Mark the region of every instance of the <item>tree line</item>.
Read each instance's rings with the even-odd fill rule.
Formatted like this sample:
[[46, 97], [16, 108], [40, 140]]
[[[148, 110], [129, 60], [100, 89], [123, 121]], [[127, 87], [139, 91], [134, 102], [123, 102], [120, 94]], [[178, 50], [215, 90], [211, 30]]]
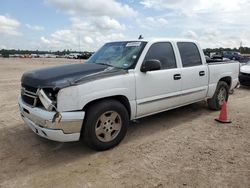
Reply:
[[218, 52], [229, 51], [233, 51], [240, 52], [242, 54], [250, 54], [250, 47], [240, 47], [238, 48], [207, 48], [203, 50], [205, 54], [209, 54], [213, 52]]
[[63, 55], [67, 55], [71, 53], [78, 53], [82, 54], [83, 52], [78, 51], [66, 50], [66, 49], [62, 51], [48, 51], [32, 50], [23, 50], [17, 49], [19, 50], [13, 49], [2, 49], [1, 48], [0, 53], [2, 56], [3, 57], [9, 57], [10, 55], [19, 54], [21, 55], [32, 54], [42, 55], [47, 54], [52, 54], [61, 56]]

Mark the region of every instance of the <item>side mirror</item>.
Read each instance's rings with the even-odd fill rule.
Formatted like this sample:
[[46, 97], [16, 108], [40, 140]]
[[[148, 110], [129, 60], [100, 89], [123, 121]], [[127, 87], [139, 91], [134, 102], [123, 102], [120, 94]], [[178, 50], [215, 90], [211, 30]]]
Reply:
[[145, 73], [149, 71], [160, 70], [161, 68], [161, 62], [159, 60], [153, 59], [151, 60], [147, 60], [143, 62], [140, 70]]

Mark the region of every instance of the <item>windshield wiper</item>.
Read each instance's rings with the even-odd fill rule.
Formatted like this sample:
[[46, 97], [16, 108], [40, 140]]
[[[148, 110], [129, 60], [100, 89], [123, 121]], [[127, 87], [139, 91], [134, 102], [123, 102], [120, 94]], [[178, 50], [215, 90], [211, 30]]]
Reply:
[[95, 64], [106, 65], [113, 68], [122, 69], [122, 68], [114, 66], [110, 64], [104, 63], [97, 63]]
[[105, 63], [95, 63], [97, 64], [104, 65], [111, 66], [114, 67], [112, 65]]
[[106, 63], [94, 63], [97, 64], [104, 65], [114, 68], [118, 69], [122, 69], [124, 68], [118, 67], [117, 67], [113, 65]]

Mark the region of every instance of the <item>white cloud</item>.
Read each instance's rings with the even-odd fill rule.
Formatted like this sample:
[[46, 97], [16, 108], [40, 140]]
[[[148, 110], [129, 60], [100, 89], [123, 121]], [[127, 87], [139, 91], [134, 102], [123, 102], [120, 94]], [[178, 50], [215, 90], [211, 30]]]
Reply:
[[59, 10], [64, 11], [72, 15], [81, 15], [102, 16], [123, 17], [133, 17], [137, 15], [137, 12], [132, 8], [126, 4], [123, 4], [118, 2], [114, 0], [83, 0], [76, 0], [72, 1], [68, 0], [45, 0], [46, 3], [51, 4], [52, 4], [58, 8]]
[[157, 29], [165, 27], [168, 25], [168, 21], [164, 18], [150, 17], [145, 17], [147, 18], [137, 19], [137, 23], [143, 28], [152, 29]]
[[69, 29], [64, 29], [62, 30], [58, 30], [55, 32], [51, 34], [49, 38], [44, 37], [44, 36], [40, 38], [42, 43], [46, 45], [47, 48], [58, 49], [66, 49], [64, 48], [70, 49], [75, 48], [77, 45], [77, 37], [73, 31]]
[[141, 0], [140, 2], [144, 7], [146, 9], [152, 9], [157, 11], [158, 13], [167, 18], [169, 27], [180, 32], [176, 32], [176, 35], [181, 35], [185, 37], [192, 38], [196, 39], [201, 42], [203, 47], [239, 47], [240, 41], [242, 41], [246, 46], [250, 46], [250, 40], [248, 32], [250, 27], [250, 12], [249, 14], [250, 6], [250, 1], [248, 0], [235, 1], [235, 0], [222, 1], [214, 0]]
[[126, 27], [122, 25], [116, 20], [105, 16], [102, 17], [92, 18], [88, 19], [72, 18], [69, 20], [72, 22], [70, 27], [66, 29], [58, 30], [50, 35], [49, 37], [40, 37], [41, 43], [48, 48], [57, 49], [72, 49], [79, 50], [79, 46], [85, 50], [96, 50], [96, 48], [101, 46], [104, 42], [123, 39], [125, 37], [122, 32]]
[[40, 38], [43, 43], [46, 44], [50, 44], [50, 41], [44, 37], [43, 36]]
[[107, 16], [102, 16], [100, 17], [94, 17], [88, 18], [86, 17], [81, 19], [77, 17], [74, 17], [70, 19], [72, 22], [72, 26], [77, 30], [86, 30], [94, 32], [98, 31], [102, 31], [123, 30], [126, 28], [125, 25], [121, 24], [116, 20]]
[[214, 28], [210, 28], [210, 29], [204, 31], [198, 32], [196, 32], [192, 30], [185, 31], [182, 36], [186, 38], [188, 38], [196, 40], [199, 42], [202, 48], [209, 48], [226, 47], [231, 48], [240, 47], [240, 43], [242, 42], [244, 47], [245, 46], [249, 46], [250, 42], [250, 29], [247, 30], [243, 32], [242, 31], [240, 36], [236, 34], [232, 33], [226, 33]]
[[[139, 2], [147, 8], [152, 8], [160, 10], [163, 9], [168, 8], [172, 8], [176, 6], [176, 4], [179, 4], [180, 2], [180, 1], [176, 0], [143, 0]], [[182, 2], [184, 1], [181, 1], [181, 3]]]
[[210, 28], [207, 28], [204, 32], [206, 36], [212, 37], [216, 37], [220, 35], [221, 33], [219, 30], [213, 27], [208, 27]]
[[35, 25], [25, 24], [25, 26], [29, 29], [39, 31], [43, 31], [44, 29], [44, 27], [42, 26]]
[[121, 40], [125, 38], [124, 34], [122, 33], [110, 33], [112, 34], [104, 35], [100, 34], [96, 36], [96, 40], [99, 45], [101, 45], [105, 43], [106, 42], [114, 41], [119, 40]]
[[94, 22], [98, 28], [99, 27], [100, 29], [107, 30], [123, 30], [125, 29], [125, 25], [122, 25], [116, 20], [107, 16], [101, 16], [103, 17], [96, 18], [94, 21]]
[[20, 21], [19, 23], [17, 20], [10, 18], [6, 16], [0, 15], [0, 34], [9, 35], [21, 35], [21, 33], [17, 30], [20, 25]]
[[78, 30], [80, 31], [82, 30], [90, 32], [96, 32], [96, 29], [95, 25], [88, 20], [86, 18], [84, 21], [77, 17], [74, 17], [70, 18], [71, 23], [72, 21], [72, 26], [71, 26], [74, 30]]
[[[192, 18], [192, 19], [196, 19], [204, 17], [204, 19], [212, 18], [214, 23], [238, 23], [249, 24], [249, 17], [250, 1], [248, 0], [235, 1], [235, 0], [220, 1], [216, 0], [141, 0], [140, 3], [146, 8], [150, 8], [158, 10], [168, 10], [169, 13], [175, 11], [175, 16], [181, 16], [184, 20], [183, 14]], [[206, 20], [209, 22], [210, 20]]]
[[84, 40], [83, 38], [84, 42], [86, 42], [88, 44], [93, 44], [94, 42], [94, 40], [90, 37], [86, 36], [85, 38], [84, 36]]
[[141, 0], [140, 2], [144, 7], [148, 8], [152, 8], [160, 10], [165, 9], [176, 9], [189, 11], [193, 12], [194, 11], [204, 11], [219, 10], [223, 12], [236, 11], [237, 11], [241, 10], [243, 6], [249, 5], [249, 1], [247, 0], [236, 1], [234, 0], [221, 1], [215, 0]]
[[62, 30], [59, 30], [55, 32], [52, 34], [51, 33], [52, 38], [58, 41], [67, 42], [73, 42], [71, 41], [75, 40], [75, 36], [74, 35], [70, 29], [66, 29]]
[[188, 31], [184, 33], [184, 36], [188, 38], [195, 39], [199, 38], [198, 37], [198, 35], [196, 34], [197, 33], [191, 30], [188, 30]]

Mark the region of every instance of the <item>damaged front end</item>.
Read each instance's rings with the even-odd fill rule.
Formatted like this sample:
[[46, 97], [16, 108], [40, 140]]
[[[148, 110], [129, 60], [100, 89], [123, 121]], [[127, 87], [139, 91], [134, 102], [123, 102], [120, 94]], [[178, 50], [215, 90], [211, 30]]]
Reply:
[[30, 87], [26, 87], [22, 86], [21, 96], [19, 98], [19, 105], [21, 116], [23, 120], [33, 132], [45, 138], [56, 141], [65, 142], [75, 141], [79, 140], [83, 121], [85, 113], [83, 111], [63, 112], [59, 112], [57, 109], [57, 95], [59, 90], [55, 90], [51, 88], [36, 89]]
[[[21, 81], [21, 95], [19, 98], [19, 104], [21, 115], [25, 123], [38, 135], [48, 139], [63, 142], [75, 141], [79, 140], [85, 112], [78, 109], [71, 102], [77, 103], [77, 98], [74, 98], [74, 95], [77, 95], [77, 92], [72, 92], [71, 90], [67, 93], [69, 87], [73, 87], [81, 84], [95, 80], [113, 76], [123, 74], [127, 74], [127, 71], [120, 69], [111, 68], [107, 65], [93, 64], [83, 63], [85, 64], [78, 64], [66, 65], [27, 72], [23, 74]], [[69, 106], [73, 106], [73, 108], [66, 108]], [[61, 93], [63, 93], [63, 98], [61, 94]], [[64, 92], [60, 91], [64, 90]]]
[[42, 89], [29, 86], [22, 84], [21, 91], [21, 97], [24, 102], [29, 105], [33, 107], [39, 107], [43, 108], [43, 106], [46, 110], [51, 111], [56, 110], [57, 102], [57, 96], [59, 89], [45, 88]]

